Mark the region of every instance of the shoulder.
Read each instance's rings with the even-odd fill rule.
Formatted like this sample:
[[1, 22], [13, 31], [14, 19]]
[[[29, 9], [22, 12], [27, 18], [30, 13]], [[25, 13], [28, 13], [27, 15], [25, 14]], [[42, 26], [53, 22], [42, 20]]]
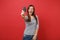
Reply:
[[38, 15], [35, 16], [38, 18]]
[[24, 17], [29, 17], [27, 15]]
[[28, 16], [25, 16], [25, 19], [28, 19]]
[[39, 21], [38, 15], [36, 15], [37, 21]]

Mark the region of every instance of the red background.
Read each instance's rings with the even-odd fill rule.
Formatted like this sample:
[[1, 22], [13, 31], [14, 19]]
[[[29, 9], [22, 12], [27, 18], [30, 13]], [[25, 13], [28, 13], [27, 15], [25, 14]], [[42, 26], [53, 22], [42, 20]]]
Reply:
[[29, 4], [33, 4], [35, 6], [36, 10], [36, 14], [37, 14], [39, 18], [40, 26], [39, 25], [40, 29], [39, 27], [38, 38], [40, 40], [60, 40], [60, 24], [59, 26], [60, 22], [60, 14], [59, 16], [60, 10], [59, 12], [60, 8], [60, 4], [59, 0], [0, 0], [0, 40], [22, 40], [23, 35], [22, 37], [24, 31], [25, 25], [24, 21], [20, 15], [21, 11], [23, 7], [24, 6], [28, 7]]

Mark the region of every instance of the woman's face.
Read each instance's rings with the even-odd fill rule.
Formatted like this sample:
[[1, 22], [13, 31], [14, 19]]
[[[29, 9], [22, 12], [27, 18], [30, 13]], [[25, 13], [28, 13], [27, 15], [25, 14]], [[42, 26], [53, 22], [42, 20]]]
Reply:
[[30, 9], [28, 10], [29, 14], [29, 15], [33, 15], [32, 14], [34, 10], [32, 6], [28, 8]]

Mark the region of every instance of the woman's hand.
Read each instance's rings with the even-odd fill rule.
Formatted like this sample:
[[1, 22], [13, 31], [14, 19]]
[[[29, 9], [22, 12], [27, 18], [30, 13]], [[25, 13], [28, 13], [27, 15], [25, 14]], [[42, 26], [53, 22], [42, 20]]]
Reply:
[[22, 10], [21, 14], [20, 14], [24, 20], [25, 16], [24, 13], [26, 13]]
[[23, 15], [25, 13], [22, 9], [21, 15]]
[[33, 36], [32, 40], [36, 40], [38, 38], [35, 36]]

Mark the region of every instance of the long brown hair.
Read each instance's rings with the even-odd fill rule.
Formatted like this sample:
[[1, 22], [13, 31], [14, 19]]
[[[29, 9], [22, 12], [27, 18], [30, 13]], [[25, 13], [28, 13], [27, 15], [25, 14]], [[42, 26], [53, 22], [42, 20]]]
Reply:
[[29, 5], [27, 9], [27, 14], [28, 12], [27, 16], [28, 14], [28, 18], [27, 22], [31, 22], [31, 17], [30, 19], [29, 12], [28, 11], [30, 7], [33, 7], [33, 10], [32, 17], [33, 15], [36, 20], [36, 24], [37, 22], [37, 18], [35, 14], [34, 15], [35, 11], [35, 7], [33, 5]]

